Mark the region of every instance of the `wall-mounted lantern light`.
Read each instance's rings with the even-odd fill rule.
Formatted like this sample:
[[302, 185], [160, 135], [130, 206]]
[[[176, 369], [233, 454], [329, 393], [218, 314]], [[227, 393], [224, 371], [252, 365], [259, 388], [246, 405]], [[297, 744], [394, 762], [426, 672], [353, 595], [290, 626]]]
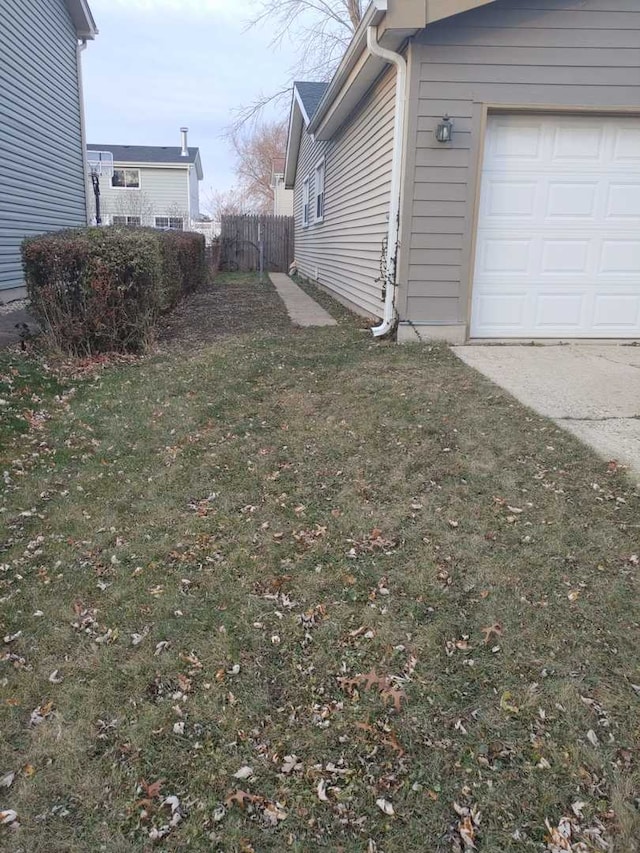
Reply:
[[441, 143], [448, 143], [452, 140], [453, 121], [446, 114], [437, 126], [435, 135], [438, 142]]

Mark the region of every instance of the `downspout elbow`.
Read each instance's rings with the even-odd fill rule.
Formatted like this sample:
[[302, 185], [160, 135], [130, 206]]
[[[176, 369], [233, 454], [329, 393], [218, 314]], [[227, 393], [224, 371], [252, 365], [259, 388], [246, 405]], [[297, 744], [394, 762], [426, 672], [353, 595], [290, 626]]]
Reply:
[[377, 40], [377, 27], [369, 26], [367, 33], [367, 45], [370, 53], [395, 66], [397, 70], [396, 88], [394, 136], [391, 181], [391, 194], [387, 243], [385, 283], [385, 299], [382, 323], [371, 330], [375, 337], [384, 337], [394, 330], [397, 319], [396, 299], [397, 281], [397, 262], [399, 242], [405, 120], [406, 108], [407, 62], [401, 54], [382, 47]]

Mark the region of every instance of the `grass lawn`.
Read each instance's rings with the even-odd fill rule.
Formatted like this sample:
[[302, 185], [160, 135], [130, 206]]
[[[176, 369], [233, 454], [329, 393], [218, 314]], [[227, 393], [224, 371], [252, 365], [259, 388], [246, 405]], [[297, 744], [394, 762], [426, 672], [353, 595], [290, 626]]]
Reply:
[[[614, 851], [638, 851], [640, 707], [639, 601], [640, 497], [623, 473], [462, 365], [445, 347], [380, 345], [341, 307], [319, 295], [341, 323], [336, 329], [290, 330], [273, 289], [240, 275], [218, 278], [214, 292], [227, 336], [189, 344], [190, 323], [179, 323], [186, 338], [141, 361], [89, 371], [50, 373], [39, 359], [0, 353], [0, 470], [5, 472], [0, 508], [1, 745], [0, 750], [0, 849], [8, 851], [272, 851], [464, 851]], [[238, 302], [241, 334], [233, 335], [234, 300]]]

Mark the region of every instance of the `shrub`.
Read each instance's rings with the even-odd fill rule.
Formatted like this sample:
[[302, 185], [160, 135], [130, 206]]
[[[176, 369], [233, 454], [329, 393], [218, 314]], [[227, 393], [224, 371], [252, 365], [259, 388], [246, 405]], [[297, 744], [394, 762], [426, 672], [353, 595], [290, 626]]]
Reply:
[[205, 285], [207, 281], [207, 267], [205, 251], [205, 236], [190, 232], [166, 231], [161, 233], [164, 279], [162, 290], [162, 310], [169, 310], [174, 307], [181, 297], [194, 291]]
[[139, 352], [145, 349], [151, 337], [153, 325], [159, 314], [174, 307], [180, 297], [205, 283], [207, 274], [204, 252], [204, 238], [196, 234], [116, 227], [112, 228], [92, 228], [57, 232], [27, 239], [23, 242], [23, 259], [28, 292], [34, 314], [54, 345], [64, 351], [78, 355], [106, 352]]

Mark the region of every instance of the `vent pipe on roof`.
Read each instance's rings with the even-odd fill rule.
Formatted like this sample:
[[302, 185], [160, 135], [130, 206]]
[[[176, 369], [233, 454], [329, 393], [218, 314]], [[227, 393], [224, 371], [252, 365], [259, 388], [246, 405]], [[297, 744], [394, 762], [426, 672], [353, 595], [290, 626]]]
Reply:
[[188, 143], [187, 136], [189, 128], [187, 127], [180, 128], [182, 143], [181, 156], [185, 157], [189, 157]]

